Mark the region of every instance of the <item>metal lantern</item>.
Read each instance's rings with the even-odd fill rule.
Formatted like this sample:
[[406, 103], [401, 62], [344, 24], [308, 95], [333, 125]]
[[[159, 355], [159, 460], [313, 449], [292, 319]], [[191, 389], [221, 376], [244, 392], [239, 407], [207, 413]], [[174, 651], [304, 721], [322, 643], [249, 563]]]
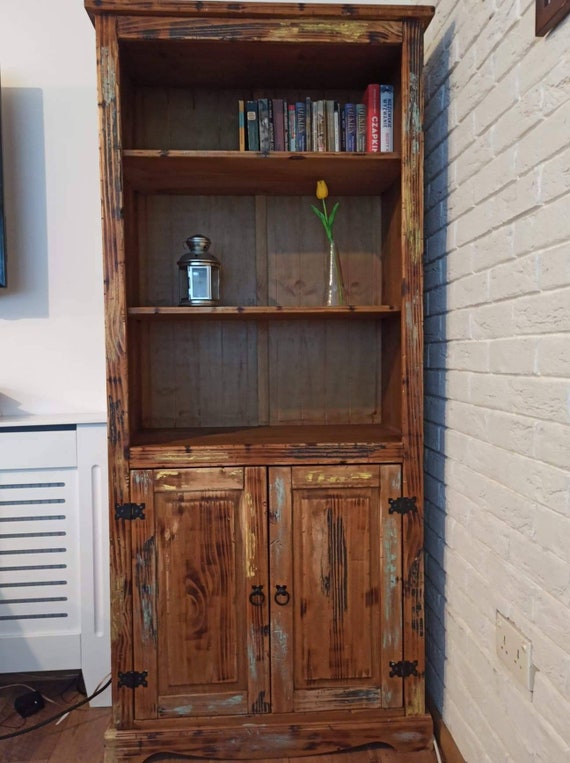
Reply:
[[217, 258], [208, 252], [211, 242], [208, 237], [199, 234], [188, 238], [186, 244], [189, 250], [178, 260], [179, 274], [179, 305], [205, 306], [219, 304], [220, 296], [220, 281], [221, 265]]

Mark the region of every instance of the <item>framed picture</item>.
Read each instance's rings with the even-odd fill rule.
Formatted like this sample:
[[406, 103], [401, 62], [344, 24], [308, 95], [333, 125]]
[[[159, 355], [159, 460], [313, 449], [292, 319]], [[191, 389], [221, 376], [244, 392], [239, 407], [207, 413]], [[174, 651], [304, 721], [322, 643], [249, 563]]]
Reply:
[[6, 262], [6, 247], [5, 224], [3, 181], [2, 148], [2, 125], [1, 92], [1, 81], [0, 83], [0, 287], [6, 287], [7, 283]]
[[544, 36], [562, 20], [570, 11], [570, 0], [535, 0], [536, 4], [536, 36]]

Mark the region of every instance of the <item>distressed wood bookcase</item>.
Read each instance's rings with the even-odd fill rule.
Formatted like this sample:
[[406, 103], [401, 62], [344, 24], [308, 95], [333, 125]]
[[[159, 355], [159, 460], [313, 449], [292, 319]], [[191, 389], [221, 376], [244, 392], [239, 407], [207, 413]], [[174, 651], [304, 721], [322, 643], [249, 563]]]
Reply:
[[[370, 761], [373, 749], [417, 750], [431, 744], [432, 726], [424, 705], [424, 658], [422, 486], [422, 288], [423, 192], [422, 89], [423, 33], [434, 11], [429, 7], [118, 0], [85, 0], [97, 38], [101, 146], [111, 507], [113, 721], [106, 737], [106, 761], [142, 761], [159, 752], [209, 760], [286, 760], [324, 754], [323, 760]], [[237, 99], [276, 97], [359, 101], [369, 82], [392, 83], [395, 89], [394, 153], [239, 152]], [[222, 303], [215, 307], [178, 307], [177, 264], [188, 235], [207, 234], [222, 265]], [[318, 178], [327, 180], [331, 202], [340, 201], [334, 233], [341, 255], [349, 306], [323, 307], [326, 243], [322, 227], [310, 209]]]

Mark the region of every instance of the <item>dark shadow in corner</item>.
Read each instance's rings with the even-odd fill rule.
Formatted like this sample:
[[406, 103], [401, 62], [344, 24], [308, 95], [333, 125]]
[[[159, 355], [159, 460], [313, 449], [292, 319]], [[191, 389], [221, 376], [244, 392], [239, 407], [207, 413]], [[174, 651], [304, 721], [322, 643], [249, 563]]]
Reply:
[[424, 266], [425, 288], [425, 322], [424, 326], [425, 346], [425, 539], [426, 561], [426, 682], [428, 698], [440, 713], [443, 707], [446, 653], [445, 621], [446, 575], [444, 566], [446, 497], [445, 488], [446, 352], [448, 200], [449, 186], [449, 103], [450, 97], [449, 74], [451, 48], [455, 26], [451, 24], [436, 47], [426, 55], [425, 72], [426, 93], [425, 114], [425, 247]]

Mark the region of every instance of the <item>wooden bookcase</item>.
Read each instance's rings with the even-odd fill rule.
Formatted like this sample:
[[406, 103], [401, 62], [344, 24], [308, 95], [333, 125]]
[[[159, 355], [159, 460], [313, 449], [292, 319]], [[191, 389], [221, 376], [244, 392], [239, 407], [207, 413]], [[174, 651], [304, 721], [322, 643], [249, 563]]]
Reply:
[[[156, 753], [180, 754], [210, 760], [285, 760], [324, 753], [327, 760], [371, 760], [372, 749], [417, 750], [431, 744], [432, 726], [424, 705], [424, 667], [422, 459], [423, 33], [434, 11], [431, 7], [198, 2], [179, 0], [85, 0], [97, 35], [105, 276], [111, 512], [112, 627], [114, 714], [106, 739], [106, 762], [141, 761]], [[394, 153], [239, 152], [237, 99], [276, 97], [359, 101], [369, 82], [392, 83], [395, 89]], [[207, 234], [222, 266], [222, 305], [204, 308], [178, 307], [177, 263], [188, 235]], [[348, 296], [348, 307], [323, 307], [326, 243], [322, 227], [310, 209], [318, 179], [326, 179], [332, 200], [341, 202], [335, 228]]]

